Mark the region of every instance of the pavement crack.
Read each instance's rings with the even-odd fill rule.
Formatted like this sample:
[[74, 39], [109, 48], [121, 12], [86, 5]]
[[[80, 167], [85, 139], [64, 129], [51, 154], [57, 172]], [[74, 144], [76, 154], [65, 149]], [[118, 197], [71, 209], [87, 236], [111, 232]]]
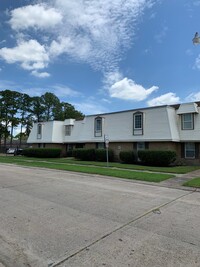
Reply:
[[98, 239], [90, 243], [89, 245], [85, 246], [77, 251], [68, 256], [64, 257], [53, 264], [51, 267], [56, 267], [60, 265], [65, 262], [74, 257], [80, 253], [84, 251], [88, 251], [90, 248], [91, 247], [101, 241], [110, 236], [114, 233], [128, 226], [142, 218], [143, 218], [153, 212], [154, 213], [159, 211], [159, 215], [161, 213], [160, 209], [170, 204], [175, 202], [180, 199], [185, 197], [196, 192], [196, 190], [188, 192], [187, 193], [180, 196], [165, 203], [151, 209], [135, 218], [109, 232]]

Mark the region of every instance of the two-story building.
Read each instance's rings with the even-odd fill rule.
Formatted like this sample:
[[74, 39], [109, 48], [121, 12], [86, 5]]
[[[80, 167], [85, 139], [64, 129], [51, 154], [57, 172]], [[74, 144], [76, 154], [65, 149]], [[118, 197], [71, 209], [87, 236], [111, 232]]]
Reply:
[[116, 157], [119, 155], [120, 151], [148, 149], [153, 150], [172, 150], [176, 151], [178, 158], [185, 160], [190, 163], [199, 164], [200, 162], [199, 150], [200, 140], [200, 102], [172, 105], [168, 105], [129, 110], [117, 112], [85, 116], [83, 120], [66, 119], [65, 121], [57, 121], [39, 122], [34, 124], [27, 142], [34, 147], [57, 147], [62, 148], [63, 154], [67, 151], [77, 148], [103, 148], [105, 140], [109, 140], [109, 148], [113, 149]]

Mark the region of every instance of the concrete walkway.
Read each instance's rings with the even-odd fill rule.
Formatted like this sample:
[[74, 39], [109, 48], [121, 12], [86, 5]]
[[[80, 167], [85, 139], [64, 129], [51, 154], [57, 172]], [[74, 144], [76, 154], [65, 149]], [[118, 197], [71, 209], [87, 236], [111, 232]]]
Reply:
[[200, 168], [199, 170], [195, 170], [195, 171], [184, 174], [179, 174], [172, 178], [161, 182], [159, 184], [160, 186], [164, 186], [166, 187], [180, 189], [185, 190], [189, 190], [193, 191], [195, 190], [199, 192], [200, 192], [200, 188], [195, 188], [183, 186], [184, 183], [198, 177], [200, 177]]

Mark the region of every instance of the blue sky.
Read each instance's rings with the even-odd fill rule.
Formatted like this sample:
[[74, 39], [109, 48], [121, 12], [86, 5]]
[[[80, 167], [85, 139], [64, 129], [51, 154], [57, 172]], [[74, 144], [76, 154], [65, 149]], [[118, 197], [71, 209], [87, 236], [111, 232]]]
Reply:
[[11, 0], [0, 0], [0, 90], [9, 89], [27, 93], [33, 96], [42, 94], [48, 91], [58, 96], [61, 100], [72, 104], [79, 110], [85, 114], [94, 114], [166, 104], [170, 104], [200, 100], [200, 45], [193, 45], [192, 39], [196, 31], [200, 33], [199, 15], [200, 11], [200, 0], [78, 0], [74, 1], [68, 0], [40, 0], [36, 1], [22, 0], [15, 1]]

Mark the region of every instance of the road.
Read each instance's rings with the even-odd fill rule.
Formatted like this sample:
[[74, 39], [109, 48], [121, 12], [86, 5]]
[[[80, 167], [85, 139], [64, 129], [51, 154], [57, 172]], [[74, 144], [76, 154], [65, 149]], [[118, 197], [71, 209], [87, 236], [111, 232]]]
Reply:
[[90, 175], [44, 169], [32, 168], [0, 164], [0, 266], [13, 267], [56, 267], [98, 267], [102, 266], [111, 267], [169, 267], [200, 267], [200, 232], [199, 228], [200, 218], [200, 193], [151, 185], [94, 175]]

